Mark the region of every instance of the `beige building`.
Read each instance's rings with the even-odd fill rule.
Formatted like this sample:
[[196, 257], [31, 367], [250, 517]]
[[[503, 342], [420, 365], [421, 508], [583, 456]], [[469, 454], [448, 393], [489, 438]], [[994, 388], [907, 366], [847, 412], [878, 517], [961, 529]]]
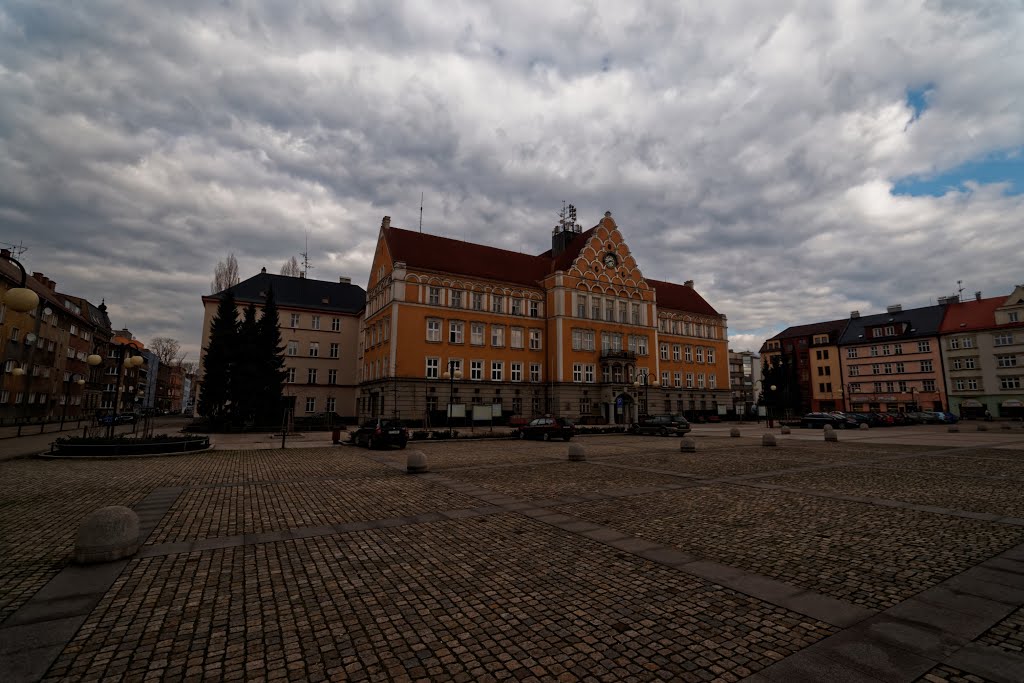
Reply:
[[[264, 268], [261, 273], [242, 282], [232, 288], [241, 318], [248, 303], [253, 303], [261, 314], [266, 292], [272, 288], [279, 311], [280, 328], [285, 357], [286, 381], [284, 395], [294, 400], [295, 415], [299, 417], [324, 412], [334, 412], [353, 421], [356, 414], [357, 364], [360, 318], [365, 306], [365, 290], [343, 277], [337, 282], [270, 274]], [[209, 338], [211, 322], [216, 313], [220, 297], [219, 293], [203, 297], [204, 313], [201, 361]], [[198, 380], [200, 393], [203, 369], [200, 361]]]

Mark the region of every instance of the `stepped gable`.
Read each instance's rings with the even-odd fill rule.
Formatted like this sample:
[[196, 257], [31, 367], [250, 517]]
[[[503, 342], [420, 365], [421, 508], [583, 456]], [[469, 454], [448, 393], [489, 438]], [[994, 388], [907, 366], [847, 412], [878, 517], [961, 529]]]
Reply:
[[655, 289], [657, 304], [660, 309], [669, 309], [692, 313], [702, 314], [716, 317], [720, 315], [692, 286], [682, 285], [646, 278], [648, 285]]
[[[266, 292], [272, 288], [278, 307], [305, 308], [354, 314], [360, 312], [365, 306], [366, 295], [362, 287], [353, 284], [298, 277], [260, 273], [243, 281], [231, 288], [238, 303], [243, 304], [251, 302], [261, 305], [264, 301]], [[212, 299], [219, 299], [223, 292], [211, 296]]]

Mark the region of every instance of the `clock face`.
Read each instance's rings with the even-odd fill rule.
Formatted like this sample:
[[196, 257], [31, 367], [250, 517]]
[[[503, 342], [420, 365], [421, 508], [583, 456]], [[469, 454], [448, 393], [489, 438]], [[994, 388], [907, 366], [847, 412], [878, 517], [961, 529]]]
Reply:
[[617, 263], [617, 258], [614, 253], [608, 252], [604, 257], [603, 261], [605, 266], [611, 268], [616, 267]]

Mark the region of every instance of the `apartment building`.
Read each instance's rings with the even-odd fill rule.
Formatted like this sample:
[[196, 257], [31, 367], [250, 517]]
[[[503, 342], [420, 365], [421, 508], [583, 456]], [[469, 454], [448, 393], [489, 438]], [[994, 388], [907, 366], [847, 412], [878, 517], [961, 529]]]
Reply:
[[[838, 343], [848, 323], [844, 319], [788, 327], [765, 342], [761, 349], [764, 368], [778, 365], [785, 356], [795, 369], [796, 397], [771, 398], [772, 404], [783, 405], [797, 413], [844, 410], [844, 391], [841, 373]], [[762, 387], [762, 392], [767, 394], [772, 391], [770, 387]]]
[[903, 310], [900, 305], [888, 306], [886, 313], [864, 316], [854, 311], [838, 343], [842, 366], [841, 386], [845, 386], [848, 409], [857, 412], [892, 412], [922, 410], [947, 410], [949, 406], [943, 375], [943, 362], [939, 337], [946, 304]]
[[1017, 285], [1009, 296], [982, 298], [979, 291], [974, 300], [964, 301], [954, 300], [948, 304], [940, 330], [945, 384], [948, 389], [950, 410], [964, 417], [982, 417], [987, 413], [997, 417], [1024, 418], [1024, 308], [1024, 285]]
[[757, 383], [760, 378], [760, 360], [756, 353], [749, 351], [736, 352], [729, 349], [729, 372], [732, 403], [731, 412], [738, 419], [744, 416], [755, 416], [754, 407], [757, 401], [756, 393], [759, 386]]
[[[267, 291], [273, 290], [279, 313], [280, 329], [284, 346], [286, 378], [285, 395], [294, 405], [294, 414], [300, 416], [332, 411], [346, 418], [354, 418], [357, 386], [356, 364], [360, 319], [366, 300], [365, 291], [343, 276], [337, 282], [270, 274], [263, 268], [260, 273], [232, 287], [241, 319], [248, 304], [252, 303], [261, 315]], [[211, 321], [215, 315], [222, 292], [203, 297], [204, 316], [202, 337], [204, 348], [209, 338]], [[201, 389], [202, 357], [201, 355], [198, 380]], [[189, 397], [194, 405], [198, 405], [198, 397]]]
[[393, 415], [432, 426], [546, 414], [570, 417], [584, 423], [627, 423], [643, 412], [685, 412], [693, 416], [717, 414], [729, 404], [726, 320], [697, 293], [691, 281], [681, 284], [645, 279], [610, 212], [586, 232], [575, 221], [575, 209], [570, 206], [552, 232], [552, 249], [536, 256], [392, 227], [388, 216], [382, 222], [367, 290], [367, 306], [361, 335], [359, 415]]

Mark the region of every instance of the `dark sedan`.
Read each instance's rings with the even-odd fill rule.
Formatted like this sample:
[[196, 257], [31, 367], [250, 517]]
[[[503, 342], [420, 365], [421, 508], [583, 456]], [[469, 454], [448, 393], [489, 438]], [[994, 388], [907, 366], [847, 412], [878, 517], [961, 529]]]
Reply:
[[692, 430], [686, 419], [679, 415], [654, 415], [652, 416], [642, 416], [637, 423], [632, 424], [631, 431], [635, 434], [657, 434], [663, 436], [684, 435]]
[[519, 439], [538, 439], [547, 441], [553, 438], [557, 438], [569, 441], [575, 434], [575, 426], [571, 421], [564, 418], [546, 417], [532, 419], [527, 425], [519, 428], [517, 435]]
[[408, 439], [408, 430], [400, 421], [383, 418], [375, 418], [365, 422], [356, 430], [352, 434], [350, 438], [353, 443], [370, 449], [385, 448], [396, 446], [402, 449], [406, 447]]
[[837, 415], [829, 413], [813, 412], [803, 416], [800, 421], [801, 428], [823, 428], [827, 425], [837, 429], [856, 428], [860, 425], [857, 420], [843, 415]]

